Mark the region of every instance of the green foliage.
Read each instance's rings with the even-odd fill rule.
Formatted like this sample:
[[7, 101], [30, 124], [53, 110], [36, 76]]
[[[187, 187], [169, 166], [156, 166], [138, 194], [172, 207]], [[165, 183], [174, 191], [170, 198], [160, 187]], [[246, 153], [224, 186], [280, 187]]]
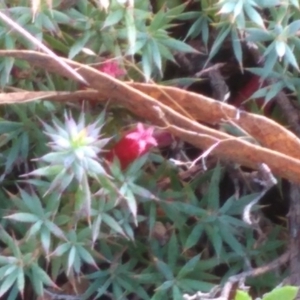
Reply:
[[[253, 247], [250, 242], [246, 247], [241, 239], [245, 232], [252, 233], [237, 216], [241, 213], [243, 208], [255, 195], [246, 196], [237, 201], [232, 196], [224, 204], [220, 203], [219, 182], [222, 176], [222, 170], [219, 165], [205, 177], [197, 178], [187, 186], [181, 187], [172, 168], [158, 169], [149, 183], [147, 174], [140, 171], [147, 158], [144, 157], [134, 163], [123, 173], [119, 168], [118, 162], [112, 163], [110, 175], [106, 172], [101, 159], [101, 150], [108, 140], [100, 137], [106, 114], [101, 114], [95, 122], [86, 125], [82, 112], [77, 124], [70, 114], [64, 113], [65, 123], [52, 116], [54, 127], [44, 122], [45, 134], [51, 142], [40, 159], [36, 159], [36, 169], [22, 176], [36, 179], [21, 180], [20, 184], [27, 183], [29, 188], [19, 188], [15, 194], [10, 194], [10, 211], [5, 218], [8, 228], [14, 228], [16, 241], [3, 228], [1, 238], [5, 244], [8, 255], [1, 256], [4, 274], [2, 278], [0, 292], [4, 293], [9, 289], [23, 291], [25, 277], [30, 280], [37, 294], [43, 294], [44, 286], [54, 286], [54, 281], [62, 272], [68, 276], [83, 273], [82, 268], [89, 264], [95, 271], [84, 274], [91, 283], [84, 296], [86, 299], [95, 293], [97, 298], [107, 293], [109, 288], [115, 297], [127, 298], [131, 293], [135, 293], [142, 299], [165, 299], [168, 295], [178, 300], [185, 293], [194, 293], [198, 290], [209, 291], [213, 286], [213, 282], [219, 278], [210, 271], [224, 262], [238, 270], [242, 270], [244, 266], [244, 256], [250, 254]], [[155, 237], [154, 232], [157, 221], [167, 224], [166, 220], [173, 223], [174, 228], [162, 240]], [[203, 238], [217, 256], [204, 258], [199, 254], [193, 254]], [[171, 191], [157, 190], [153, 184], [162, 176], [173, 176]], [[210, 182], [207, 192], [199, 200], [194, 193], [200, 181]], [[263, 247], [254, 251], [252, 259], [258, 259], [260, 255], [270, 255], [281, 243], [267, 249]], [[148, 238], [137, 231], [135, 225], [148, 227]], [[51, 277], [43, 270], [46, 266], [43, 262], [43, 258], [49, 261], [51, 268]], [[166, 216], [158, 217], [156, 212], [160, 205]], [[141, 214], [137, 211], [139, 207], [150, 213]], [[192, 218], [196, 220], [191, 225], [187, 225], [187, 220]], [[30, 145], [37, 142], [32, 138]], [[181, 201], [188, 197], [190, 201]]]
[[[296, 298], [298, 291], [299, 288], [294, 287], [290, 286], [286, 286], [282, 287], [276, 288], [269, 293], [265, 294], [262, 298], [262, 300], [275, 300], [280, 299], [293, 300]], [[235, 300], [251, 300], [252, 298], [246, 292], [238, 290], [235, 297]]]
[[[266, 97], [266, 101], [268, 101], [284, 88], [288, 88], [294, 92], [297, 92], [297, 85], [294, 81], [294, 71], [299, 72], [298, 60], [300, 52], [299, 43], [299, 39], [295, 33], [299, 30], [299, 5], [298, 1], [287, 1], [278, 5], [277, 1], [255, 1], [251, 0], [247, 1], [219, 1], [216, 5], [220, 19], [217, 26], [221, 26], [219, 32], [210, 52], [211, 59], [219, 50], [224, 40], [227, 36], [231, 35], [232, 47], [237, 60], [242, 66], [242, 42], [248, 43], [253, 48], [258, 48], [263, 64], [263, 68], [249, 69], [263, 78], [276, 79], [276, 86], [272, 86], [272, 89], [266, 88], [257, 92], [254, 97]], [[281, 77], [284, 73], [284, 78]], [[291, 73], [287, 72], [289, 69]]]
[[[199, 290], [208, 292], [220, 278], [211, 271], [223, 263], [237, 271], [242, 271], [245, 266], [245, 256], [252, 260], [260, 261], [264, 257], [274, 257], [277, 250], [282, 246], [281, 242], [274, 243], [275, 237], [256, 249], [252, 230], [239, 219], [244, 208], [257, 194], [245, 196], [236, 201], [233, 195], [223, 203], [220, 199], [219, 183], [225, 172], [220, 165], [204, 176], [197, 177], [188, 185], [182, 186], [174, 169], [166, 162], [150, 176], [141, 169], [150, 157], [145, 156], [134, 162], [126, 171], [121, 171], [118, 161], [114, 162], [108, 170], [103, 159], [103, 148], [109, 140], [102, 135], [107, 117], [103, 112], [93, 123], [87, 124], [85, 120], [91, 117], [88, 111], [80, 114], [77, 121], [68, 113], [60, 114], [62, 121], [54, 116], [42, 121], [35, 120], [43, 124], [44, 132], [40, 133], [50, 142], [40, 149], [36, 147], [33, 170], [22, 175], [18, 189], [10, 193], [9, 173], [3, 180], [7, 195], [1, 236], [6, 254], [0, 256], [4, 276], [0, 280], [0, 292], [4, 293], [9, 290], [11, 295], [15, 290], [23, 293], [25, 280], [30, 280], [36, 294], [43, 294], [43, 289], [53, 285], [61, 273], [71, 278], [75, 275], [83, 274], [90, 284], [84, 295], [86, 300], [93, 295], [99, 298], [109, 292], [118, 297], [125, 299], [134, 292], [142, 299], [165, 299], [167, 295], [178, 300], [185, 293], [193, 294]], [[157, 182], [164, 177], [172, 177], [170, 190], [157, 189]], [[21, 130], [19, 118], [14, 122], [3, 122], [12, 131]], [[195, 195], [198, 185], [209, 184], [207, 191], [199, 198]], [[36, 136], [29, 134], [30, 138], [28, 144], [31, 149], [37, 143]], [[159, 235], [158, 225], [165, 229], [171, 221], [172, 227]], [[4, 143], [2, 149], [12, 149]], [[243, 240], [245, 234], [248, 236], [246, 245]], [[158, 209], [163, 210], [163, 215], [158, 215]], [[224, 275], [223, 280], [230, 276], [230, 272]], [[13, 237], [8, 233], [14, 231]], [[205, 254], [198, 254], [199, 250]]]

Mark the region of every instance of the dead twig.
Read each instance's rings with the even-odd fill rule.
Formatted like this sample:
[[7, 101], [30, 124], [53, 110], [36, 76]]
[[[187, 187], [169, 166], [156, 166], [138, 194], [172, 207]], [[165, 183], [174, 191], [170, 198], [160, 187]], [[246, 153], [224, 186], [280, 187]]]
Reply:
[[28, 40], [34, 44], [37, 48], [41, 49], [59, 64], [74, 78], [80, 81], [86, 85], [89, 85], [85, 79], [69, 65], [41, 42], [17, 23], [0, 11], [0, 19], [6, 24], [18, 32]]
[[[245, 280], [250, 277], [256, 277], [271, 271], [285, 264], [293, 257], [294, 253], [289, 250], [282, 255], [278, 258], [267, 264], [261, 267], [255, 268], [230, 277], [222, 289], [218, 286], [213, 289], [210, 293], [203, 293], [200, 291], [193, 295], [188, 295], [186, 294], [182, 296], [186, 300], [203, 300], [207, 299], [212, 300], [230, 300], [230, 294], [234, 285], [239, 284], [239, 289], [247, 289], [244, 285]], [[216, 298], [217, 291], [221, 291], [220, 294]]]
[[257, 204], [262, 197], [275, 185], [277, 184], [277, 180], [276, 179], [273, 175], [270, 169], [266, 164], [262, 163], [258, 168], [259, 176], [260, 174], [261, 179], [257, 178], [254, 178], [254, 180], [264, 187], [262, 191], [260, 192], [258, 196], [247, 205], [245, 207], [243, 213], [243, 218], [244, 222], [252, 226], [255, 222], [251, 218], [251, 210], [253, 206]]

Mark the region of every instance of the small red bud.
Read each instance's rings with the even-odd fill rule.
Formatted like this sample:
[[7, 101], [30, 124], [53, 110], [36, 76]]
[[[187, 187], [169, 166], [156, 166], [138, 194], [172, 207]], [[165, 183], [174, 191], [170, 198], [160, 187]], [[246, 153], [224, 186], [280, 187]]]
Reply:
[[152, 147], [157, 146], [157, 142], [153, 135], [154, 129], [153, 127], [145, 128], [142, 123], [138, 123], [136, 128], [124, 134], [121, 139], [117, 142], [107, 154], [106, 159], [111, 162], [113, 161], [114, 157], [118, 158], [120, 162], [122, 170], [126, 169], [131, 163], [145, 154], [149, 152]]

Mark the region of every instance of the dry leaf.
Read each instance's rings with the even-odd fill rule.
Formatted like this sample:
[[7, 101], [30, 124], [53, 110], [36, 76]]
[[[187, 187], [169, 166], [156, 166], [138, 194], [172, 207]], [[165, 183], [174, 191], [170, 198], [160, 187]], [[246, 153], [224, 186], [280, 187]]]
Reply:
[[[79, 91], [74, 93], [62, 92], [49, 92], [47, 100], [60, 101], [73, 101], [85, 98], [105, 103], [109, 98], [112, 102], [122, 105], [132, 112], [158, 126], [166, 127], [169, 132], [203, 150], [212, 149], [213, 154], [223, 159], [232, 161], [255, 169], [262, 163], [267, 164], [275, 175], [288, 179], [296, 183], [300, 183], [300, 140], [292, 133], [275, 122], [265, 117], [245, 112], [241, 112], [233, 106], [190, 92], [176, 88], [149, 84], [126, 83], [85, 65], [61, 58], [65, 62], [78, 71], [94, 90]], [[48, 71], [71, 78], [71, 74], [49, 55], [32, 51], [12, 50], [0, 50], [0, 56], [9, 56], [28, 61], [31, 65], [35, 65]], [[208, 127], [198, 122], [200, 121], [206, 124], [217, 124], [225, 120], [235, 123], [245, 131], [261, 145], [257, 145]], [[28, 94], [13, 93], [0, 95], [0, 104], [23, 102], [31, 100], [37, 97], [46, 97], [45, 93], [26, 92]]]

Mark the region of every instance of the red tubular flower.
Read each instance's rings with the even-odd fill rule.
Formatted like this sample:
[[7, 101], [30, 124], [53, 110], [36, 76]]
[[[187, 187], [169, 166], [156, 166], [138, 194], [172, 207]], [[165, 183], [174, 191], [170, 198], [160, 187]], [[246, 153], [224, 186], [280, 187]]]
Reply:
[[122, 170], [126, 169], [128, 165], [145, 154], [149, 152], [152, 147], [157, 146], [157, 142], [153, 135], [154, 129], [153, 127], [145, 128], [142, 123], [138, 123], [136, 127], [128, 132], [124, 134], [124, 135], [112, 148], [106, 155], [106, 159], [111, 162], [113, 161], [114, 157], [118, 158], [120, 162]]
[[[229, 102], [231, 103], [237, 107], [240, 107], [243, 103], [245, 101], [255, 92], [261, 88], [267, 86], [264, 82], [261, 86], [260, 77], [256, 75], [252, 75], [246, 85], [242, 87], [242, 88], [234, 98]], [[259, 108], [265, 107], [264, 108], [264, 114], [268, 116], [271, 115], [272, 111], [272, 103], [268, 102], [265, 106], [264, 105], [264, 98], [259, 98], [254, 100], [257, 104]], [[250, 107], [246, 105], [246, 110]]]
[[116, 61], [109, 60], [102, 62], [101, 66], [97, 67], [98, 70], [107, 74], [115, 78], [125, 75], [127, 73], [122, 69], [121, 69], [119, 65]]
[[[106, 60], [99, 66], [100, 65], [93, 67], [96, 69], [102, 72], [115, 78], [117, 78], [121, 76], [126, 75], [126, 71], [120, 67], [120, 66], [117, 61], [113, 60]], [[87, 89], [87, 86], [81, 83], [79, 84], [79, 88], [80, 90], [84, 89], [83, 90]]]
[[232, 100], [232, 103], [237, 106], [240, 106], [246, 100], [255, 92], [260, 88], [260, 77], [255, 75], [252, 75], [247, 83], [241, 89], [238, 93], [236, 97]]

